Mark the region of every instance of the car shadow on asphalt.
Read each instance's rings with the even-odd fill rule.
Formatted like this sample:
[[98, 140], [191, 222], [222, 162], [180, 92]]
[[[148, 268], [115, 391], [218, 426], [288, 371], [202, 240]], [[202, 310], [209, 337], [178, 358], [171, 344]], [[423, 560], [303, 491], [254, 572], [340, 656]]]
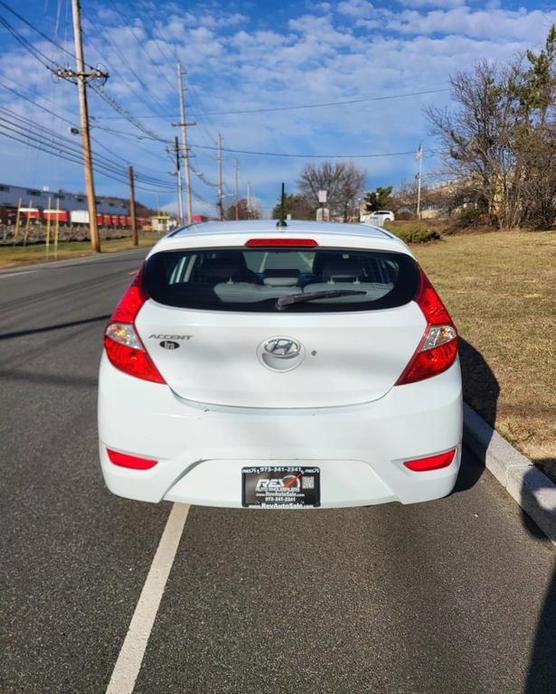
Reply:
[[[549, 580], [541, 609], [530, 654], [523, 694], [556, 694], [556, 563]], [[464, 399], [494, 430], [496, 425], [497, 405], [500, 389], [498, 382], [492, 370], [480, 352], [464, 339], [460, 338], [459, 351], [462, 373]], [[475, 456], [463, 456], [463, 462], [454, 492], [468, 490], [477, 483], [485, 469], [486, 454], [490, 441], [486, 441], [483, 449], [475, 450]], [[549, 540], [527, 513], [522, 510], [522, 524], [529, 534], [541, 542], [549, 543]], [[525, 494], [525, 485], [534, 478], [537, 484], [538, 477], [532, 472], [527, 473], [521, 493]], [[520, 507], [531, 506], [533, 502], [529, 493], [526, 504], [523, 498]], [[531, 605], [531, 609], [536, 612], [538, 605]], [[550, 464], [555, 461], [543, 461]]]
[[17, 331], [0, 334], [0, 340], [4, 340], [17, 338], [42, 333], [54, 331], [88, 324], [98, 322], [106, 321], [110, 318], [110, 314], [103, 314], [90, 318], [72, 321], [36, 328], [31, 328], [21, 331]]
[[[556, 556], [551, 578], [549, 580], [539, 618], [531, 652], [524, 694], [553, 694], [556, 690]], [[544, 542], [550, 542], [545, 535], [523, 510], [522, 517], [523, 525], [532, 536]], [[532, 471], [526, 474], [522, 491], [522, 497], [525, 493], [525, 487], [529, 480], [534, 481], [536, 491], [541, 491], [538, 487], [538, 476]], [[529, 493], [526, 501], [522, 499], [522, 509], [526, 504], [529, 508], [535, 501]]]
[[[459, 355], [462, 372], [462, 376], [464, 400], [474, 409], [494, 428], [496, 419], [497, 404], [500, 388], [497, 380], [492, 370], [480, 352], [468, 342], [460, 336], [459, 341]], [[478, 482], [484, 471], [487, 446], [483, 450], [475, 451], [475, 455], [468, 455], [464, 449], [462, 459], [462, 463], [456, 484], [453, 493], [461, 492], [470, 489]]]

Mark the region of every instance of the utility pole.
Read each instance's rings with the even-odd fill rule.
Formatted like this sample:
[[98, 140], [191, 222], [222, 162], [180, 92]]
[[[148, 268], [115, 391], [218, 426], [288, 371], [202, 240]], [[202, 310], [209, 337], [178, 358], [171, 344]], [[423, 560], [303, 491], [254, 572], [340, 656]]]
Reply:
[[249, 181], [247, 184], [247, 218], [250, 219], [251, 205], [251, 186]]
[[190, 164], [189, 160], [190, 154], [187, 139], [187, 127], [197, 124], [193, 122], [188, 123], [186, 119], [185, 90], [183, 80], [181, 64], [178, 61], [177, 68], [178, 90], [179, 94], [180, 110], [180, 123], [172, 125], [180, 127], [181, 133], [183, 157], [185, 162], [184, 172], [185, 176], [186, 200], [186, 219], [188, 224], [191, 224], [192, 220], [191, 183], [190, 182]]
[[177, 181], [177, 196], [178, 218], [178, 224], [184, 224], [183, 205], [182, 180], [181, 169], [181, 162], [179, 142], [177, 136], [174, 137], [174, 149], [167, 150], [175, 152], [176, 162], [176, 171], [175, 173]]
[[129, 203], [131, 219], [131, 225], [133, 244], [134, 246], [138, 246], [138, 235], [136, 215], [135, 197], [134, 180], [134, 175], [133, 166], [129, 165], [128, 168], [129, 183], [130, 189], [130, 198]]
[[421, 190], [422, 184], [423, 162], [423, 148], [420, 144], [416, 154], [416, 158], [419, 163], [419, 170], [417, 176], [418, 180], [417, 199], [417, 206], [416, 213], [419, 220], [421, 217]]
[[218, 166], [217, 171], [217, 198], [218, 196], [217, 207], [218, 207], [220, 220], [223, 221], [224, 217], [223, 196], [223, 177], [222, 162], [222, 139], [220, 131], [218, 133], [217, 156], [217, 162]]
[[235, 167], [235, 218], [237, 222], [239, 219], [239, 162], [236, 158]]
[[106, 81], [109, 74], [98, 68], [89, 71], [85, 71], [79, 0], [72, 0], [72, 7], [74, 38], [76, 59], [76, 70], [59, 68], [54, 71], [57, 76], [77, 84], [79, 99], [81, 127], [83, 156], [91, 246], [94, 252], [100, 252], [100, 241], [97, 223], [95, 194], [90, 136], [87, 94], [87, 84], [90, 80], [99, 79]]

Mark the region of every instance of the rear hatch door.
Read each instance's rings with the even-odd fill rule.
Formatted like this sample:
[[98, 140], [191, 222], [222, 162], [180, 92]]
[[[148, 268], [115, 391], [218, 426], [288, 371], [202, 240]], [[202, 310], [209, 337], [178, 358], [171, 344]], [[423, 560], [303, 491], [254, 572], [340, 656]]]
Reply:
[[[145, 272], [146, 288], [152, 298], [140, 310], [136, 323], [142, 341], [170, 388], [183, 399], [214, 405], [263, 408], [306, 408], [341, 406], [373, 401], [385, 395], [393, 386], [416, 349], [425, 329], [425, 319], [413, 300], [418, 272], [412, 257], [393, 254], [372, 254], [344, 250], [333, 253], [290, 255], [282, 253], [273, 258], [248, 257], [245, 262], [214, 262], [215, 251], [207, 251], [204, 272], [195, 272], [202, 251], [178, 253], [148, 264]], [[301, 302], [278, 311], [275, 303], [280, 296], [307, 295], [337, 289], [347, 291], [345, 296]]]

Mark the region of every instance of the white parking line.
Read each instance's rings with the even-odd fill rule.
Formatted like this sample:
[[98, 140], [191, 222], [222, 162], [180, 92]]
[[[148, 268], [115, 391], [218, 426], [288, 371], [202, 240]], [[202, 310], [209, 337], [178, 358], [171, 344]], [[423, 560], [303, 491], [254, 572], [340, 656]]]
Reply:
[[175, 503], [172, 508], [136, 607], [126, 636], [117, 660], [105, 694], [132, 694], [144, 655], [169, 574], [171, 570], [190, 507], [188, 505]]

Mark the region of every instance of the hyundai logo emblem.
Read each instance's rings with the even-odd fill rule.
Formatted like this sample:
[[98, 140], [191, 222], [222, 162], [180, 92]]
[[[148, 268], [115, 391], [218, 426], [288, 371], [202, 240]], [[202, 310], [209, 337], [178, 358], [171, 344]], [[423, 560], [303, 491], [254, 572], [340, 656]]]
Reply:
[[301, 352], [301, 344], [290, 338], [273, 338], [266, 341], [263, 346], [264, 351], [270, 356], [280, 359], [290, 359], [298, 356]]

